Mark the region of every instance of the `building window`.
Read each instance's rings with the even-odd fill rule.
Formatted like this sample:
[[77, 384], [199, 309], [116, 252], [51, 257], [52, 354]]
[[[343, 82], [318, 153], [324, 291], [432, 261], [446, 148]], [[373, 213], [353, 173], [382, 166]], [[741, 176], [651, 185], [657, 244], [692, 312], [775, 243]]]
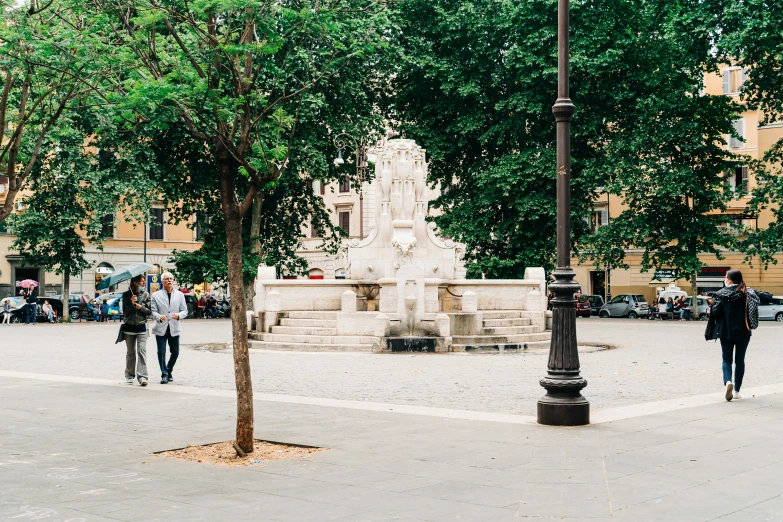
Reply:
[[744, 147], [745, 143], [745, 130], [744, 119], [738, 119], [733, 122], [733, 127], [735, 132], [741, 139], [736, 138], [733, 136], [729, 136], [729, 148], [740, 148]]
[[342, 193], [348, 193], [351, 191], [350, 180], [346, 178], [341, 181], [339, 187], [339, 192]]
[[206, 213], [200, 212], [202, 213], [197, 213], [194, 217], [195, 223], [194, 227], [194, 231], [195, 241], [203, 241], [206, 233], [207, 226], [209, 223], [209, 218]]
[[339, 227], [343, 229], [346, 233], [346, 234], [350, 235], [350, 212], [339, 212]]
[[728, 176], [728, 184], [733, 192], [740, 191], [747, 192], [748, 188], [748, 179], [749, 175], [747, 166], [741, 166], [734, 169]]
[[101, 228], [101, 237], [114, 237], [114, 216], [109, 214], [102, 217], [101, 220], [102, 227]]
[[747, 74], [746, 69], [736, 68], [731, 68], [722, 70], [722, 84], [723, 88], [722, 90], [723, 94], [737, 94], [741, 91], [742, 87], [747, 79]]
[[153, 208], [150, 213], [149, 234], [149, 240], [164, 240], [164, 209], [160, 208]]
[[311, 220], [310, 227], [310, 238], [320, 238], [320, 232], [317, 226]]
[[601, 210], [599, 209], [592, 212], [589, 218], [589, 223], [591, 231], [595, 232], [599, 228], [602, 226], [605, 226], [609, 224], [609, 215], [608, 210], [605, 209]]
[[321, 196], [325, 195], [325, 183], [322, 179], [318, 182], [320, 190], [320, 194]]

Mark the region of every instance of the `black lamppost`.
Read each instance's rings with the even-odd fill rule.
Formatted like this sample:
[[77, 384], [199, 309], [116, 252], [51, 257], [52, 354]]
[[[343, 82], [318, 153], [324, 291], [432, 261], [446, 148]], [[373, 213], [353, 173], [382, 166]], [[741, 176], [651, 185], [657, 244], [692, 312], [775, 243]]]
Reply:
[[360, 239], [364, 239], [363, 226], [363, 184], [366, 178], [366, 171], [368, 163], [367, 158], [367, 143], [365, 137], [361, 137], [357, 140], [355, 137], [343, 131], [334, 138], [334, 142], [338, 150], [338, 155], [334, 162], [335, 166], [339, 166], [345, 163], [342, 154], [342, 149], [349, 149], [352, 147], [356, 157], [356, 176], [360, 183], [359, 187]]
[[579, 393], [588, 383], [580, 374], [576, 330], [576, 304], [575, 295], [580, 288], [573, 278], [575, 274], [570, 266], [571, 244], [570, 207], [570, 127], [574, 106], [569, 97], [569, 0], [558, 0], [558, 98], [552, 109], [556, 119], [557, 139], [557, 267], [554, 273], [555, 282], [549, 286], [553, 294], [553, 323], [547, 376], [539, 382], [548, 392], [538, 401], [537, 418], [539, 424], [563, 426], [585, 425], [589, 423], [589, 402]]

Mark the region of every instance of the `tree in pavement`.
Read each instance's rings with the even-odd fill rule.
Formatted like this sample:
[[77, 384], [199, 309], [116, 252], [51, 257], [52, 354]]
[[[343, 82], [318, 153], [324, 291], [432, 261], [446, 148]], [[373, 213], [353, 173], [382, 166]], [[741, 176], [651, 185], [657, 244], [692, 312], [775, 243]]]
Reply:
[[[360, 0], [285, 2], [219, 0], [208, 2], [137, 0], [121, 1], [89, 0], [84, 4], [112, 31], [105, 34], [104, 52], [113, 54], [127, 76], [128, 95], [123, 101], [128, 116], [155, 129], [178, 128], [203, 148], [214, 162], [217, 191], [225, 227], [229, 288], [232, 296], [244, 295], [242, 221], [260, 195], [273, 191], [290, 165], [291, 143], [299, 122], [299, 111], [314, 101], [308, 93], [321, 82], [334, 77], [380, 45], [381, 35], [376, 28], [385, 15], [377, 13], [375, 3]], [[233, 340], [237, 394], [237, 443], [245, 452], [253, 451], [253, 408], [244, 299], [235, 299], [232, 305]]]
[[92, 54], [85, 42], [90, 39], [91, 25], [86, 18], [80, 16], [76, 3], [58, 1], [42, 2], [35, 0], [0, 2], [0, 153], [0, 177], [8, 177], [8, 190], [4, 204], [0, 209], [0, 223], [13, 212], [15, 198], [23, 190], [25, 181], [46, 154], [45, 143], [69, 111], [85, 103], [104, 103], [106, 91], [116, 85], [112, 78], [112, 67], [101, 56]]
[[[719, 1], [703, 3], [702, 9], [714, 17], [713, 35], [715, 39], [717, 52], [713, 64], [714, 71], [723, 63], [744, 68], [746, 78], [740, 93], [740, 99], [750, 109], [760, 110], [764, 116], [759, 125], [783, 121], [783, 39], [780, 34], [783, 23], [783, 5], [779, 2], [770, 2], [763, 0], [747, 0], [740, 2]], [[757, 256], [764, 266], [778, 261], [773, 257], [783, 249], [783, 148], [783, 139], [779, 139], [764, 155], [767, 168], [753, 171], [756, 183], [749, 206], [752, 212], [758, 213], [767, 208], [771, 210], [774, 218], [768, 227], [752, 231], [741, 243], [740, 250], [746, 253], [746, 260], [751, 261]]]
[[[647, 250], [646, 263], [672, 262], [691, 273], [698, 252], [715, 250], [733, 239], [724, 233], [725, 218], [701, 217], [702, 212], [720, 212], [729, 195], [723, 192], [722, 176], [735, 165], [719, 146], [734, 114], [730, 101], [697, 97], [701, 76], [708, 62], [710, 20], [699, 11], [699, 2], [652, 0], [600, 0], [571, 4], [571, 97], [576, 107], [571, 133], [572, 167], [572, 221], [575, 246], [610, 265], [622, 262], [625, 248], [632, 242]], [[471, 276], [521, 277], [526, 266], [554, 267], [555, 239], [555, 121], [551, 111], [556, 90], [556, 4], [548, 1], [512, 2], [437, 0], [402, 0], [394, 11], [395, 76], [389, 110], [404, 134], [419, 141], [431, 155], [431, 176], [449, 190], [434, 204], [445, 212], [434, 219], [444, 233], [466, 244]], [[629, 185], [632, 210], [586, 245], [587, 223], [599, 186], [619, 194]], [[643, 244], [637, 239], [651, 233], [651, 239]]]
[[[94, 176], [94, 158], [84, 146], [85, 136], [76, 129], [68, 118], [63, 118], [58, 126], [41, 142], [47, 152], [45, 159], [36, 163], [26, 186], [29, 192], [19, 199], [24, 206], [24, 211], [10, 215], [9, 221], [15, 237], [12, 247], [20, 253], [25, 264], [36, 265], [62, 276], [63, 308], [63, 319], [69, 321], [69, 284], [71, 275], [77, 275], [91, 265], [85, 259], [85, 239], [88, 230], [95, 231], [96, 227], [87, 225], [94, 219], [95, 214], [85, 206], [83, 196], [90, 187], [87, 183]], [[99, 244], [101, 238], [89, 233], [93, 243]]]
[[692, 283], [696, 295], [696, 275], [703, 264], [699, 255], [710, 254], [722, 260], [724, 251], [736, 249], [742, 229], [726, 211], [730, 202], [748, 191], [746, 186], [731, 187], [726, 179], [742, 166], [762, 167], [747, 157], [732, 154], [726, 148], [725, 135], [737, 136], [731, 124], [743, 109], [728, 96], [702, 94], [703, 78], [711, 59], [710, 24], [697, 2], [642, 2], [642, 15], [636, 29], [644, 36], [646, 49], [657, 62], [657, 68], [647, 76], [643, 95], [636, 99], [633, 111], [629, 111], [613, 130], [607, 143], [601, 166], [609, 176], [603, 189], [622, 198], [624, 210], [606, 226], [600, 227], [580, 244], [582, 260], [594, 260], [601, 266], [627, 268], [626, 257], [628, 250], [633, 249], [640, 253], [642, 271], [664, 267], [674, 269]]

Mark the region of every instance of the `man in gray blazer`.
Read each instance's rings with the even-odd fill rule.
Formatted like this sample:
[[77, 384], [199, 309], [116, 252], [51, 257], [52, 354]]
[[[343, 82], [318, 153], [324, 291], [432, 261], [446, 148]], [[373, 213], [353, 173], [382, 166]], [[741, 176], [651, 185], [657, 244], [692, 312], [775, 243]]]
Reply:
[[[162, 281], [163, 288], [154, 293], [151, 298], [151, 307], [154, 324], [151, 332], [156, 336], [158, 359], [161, 370], [161, 385], [174, 381], [172, 372], [179, 354], [179, 342], [181, 330], [180, 321], [187, 316], [187, 307], [184, 294], [174, 288], [174, 276], [169, 272], [163, 272]], [[167, 341], [171, 355], [167, 364], [166, 360], [166, 346]]]

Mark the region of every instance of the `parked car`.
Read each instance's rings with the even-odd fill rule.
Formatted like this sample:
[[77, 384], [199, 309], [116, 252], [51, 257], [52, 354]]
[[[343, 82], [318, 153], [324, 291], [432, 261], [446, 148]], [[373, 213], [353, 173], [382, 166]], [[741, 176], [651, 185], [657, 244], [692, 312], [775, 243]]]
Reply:
[[[25, 309], [24, 307], [26, 303], [23, 297], [16, 296], [18, 297], [11, 297], [3, 298], [0, 302], [1, 304], [7, 300], [10, 304], [11, 308], [9, 322], [16, 323], [24, 322], [25, 318]], [[0, 311], [0, 322], [4, 321], [5, 312]], [[0, 310], [2, 310], [1, 306]]]
[[702, 296], [697, 296], [698, 310], [698, 316], [696, 316], [696, 312], [691, 305], [693, 297], [687, 297], [685, 301], [687, 307], [691, 309], [694, 317], [699, 317], [697, 318], [701, 320], [706, 319], [707, 315], [707, 309], [708, 307], [707, 298]]
[[783, 322], [783, 297], [779, 296], [772, 296], [765, 292], [760, 292], [759, 317], [760, 320], [773, 320], [779, 322]]
[[580, 295], [577, 298], [576, 311], [577, 317], [592, 317], [592, 308], [590, 303], [589, 296], [585, 295]]
[[57, 319], [58, 320], [62, 319], [63, 308], [63, 304], [61, 300], [55, 297], [51, 296], [44, 297], [38, 297], [37, 300], [38, 307], [37, 308], [37, 322], [44, 322], [48, 321], [48, 317], [43, 313], [42, 308], [45, 301], [48, 301], [56, 315]]
[[589, 300], [591, 308], [592, 315], [599, 315], [600, 310], [605, 303], [603, 296], [597, 295], [585, 295]]
[[198, 298], [194, 294], [190, 293], [184, 294], [187, 308], [188, 317], [193, 318], [198, 317]]
[[[72, 294], [69, 296], [68, 305], [69, 314], [72, 321], [78, 320], [80, 315], [82, 311], [86, 306], [86, 304], [89, 300], [88, 296], [84, 294]], [[62, 294], [52, 296], [62, 301]], [[85, 306], [82, 306], [84, 302]]]
[[613, 298], [600, 309], [599, 316], [603, 318], [614, 317], [626, 317], [634, 319], [640, 317], [645, 317], [649, 316], [649, 305], [643, 295], [637, 294], [621, 294]]

